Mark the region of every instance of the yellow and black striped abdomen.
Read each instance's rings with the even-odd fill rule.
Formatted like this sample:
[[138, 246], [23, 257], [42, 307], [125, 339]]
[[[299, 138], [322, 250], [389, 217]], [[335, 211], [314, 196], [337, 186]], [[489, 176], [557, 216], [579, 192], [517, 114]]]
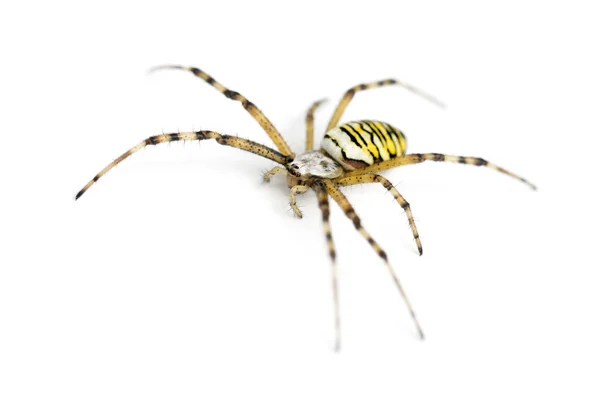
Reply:
[[326, 133], [320, 147], [347, 170], [352, 170], [365, 167], [380, 161], [385, 161], [406, 154], [406, 139], [402, 132], [389, 124], [378, 121], [363, 120], [346, 123], [331, 130]]

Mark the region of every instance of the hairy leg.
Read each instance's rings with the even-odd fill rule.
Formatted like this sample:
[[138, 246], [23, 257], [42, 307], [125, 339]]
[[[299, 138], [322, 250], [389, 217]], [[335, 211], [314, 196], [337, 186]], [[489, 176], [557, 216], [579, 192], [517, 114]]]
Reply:
[[332, 285], [334, 305], [335, 337], [335, 350], [339, 352], [341, 341], [340, 316], [339, 304], [338, 283], [336, 260], [336, 253], [333, 241], [329, 218], [330, 214], [328, 196], [324, 186], [319, 183], [315, 185], [319, 207], [322, 213], [323, 228], [332, 265]]
[[334, 180], [336, 185], [341, 186], [345, 186], [368, 183], [380, 183], [389, 191], [390, 191], [398, 203], [405, 211], [420, 255], [422, 255], [422, 246], [415, 222], [409, 204], [406, 200], [393, 185], [389, 180], [380, 175], [371, 173], [369, 174], [365, 174], [354, 176], [345, 177], [337, 180]]
[[325, 99], [320, 99], [322, 100], [315, 101], [308, 110], [306, 114], [305, 122], [306, 128], [306, 151], [311, 151], [314, 147], [314, 114], [316, 110], [322, 103], [326, 101]]
[[205, 81], [227, 97], [235, 101], [239, 101], [247, 112], [256, 120], [269, 136], [281, 153], [287, 156], [295, 156], [285, 141], [282, 136], [259, 108], [242, 95], [225, 87], [214, 79], [214, 78], [203, 71], [195, 67], [172, 65], [166, 66], [159, 66], [150, 70], [151, 72], [164, 69], [176, 69], [188, 71]]
[[449, 155], [434, 153], [428, 153], [426, 154], [410, 154], [398, 157], [385, 161], [378, 162], [370, 166], [352, 171], [348, 171], [345, 175], [347, 177], [378, 172], [400, 166], [421, 163], [427, 161], [436, 161], [449, 162], [479, 166], [485, 166], [516, 179], [526, 184], [535, 190], [535, 185], [507, 170], [491, 163], [481, 158]]
[[327, 192], [336, 202], [344, 212], [348, 218], [352, 221], [357, 231], [368, 241], [371, 246], [384, 261], [412, 317], [414, 323], [421, 339], [423, 339], [424, 335], [418, 321], [415, 313], [409, 301], [407, 296], [402, 287], [399, 280], [389, 262], [386, 253], [362, 226], [360, 219], [347, 199], [331, 180], [324, 180], [323, 183], [325, 184]]
[[196, 132], [186, 132], [165, 134], [150, 137], [141, 142], [120, 156], [101, 171], [78, 192], [75, 198], [76, 200], [84, 194], [90, 187], [115, 166], [131, 155], [149, 145], [154, 145], [162, 143], [177, 141], [215, 139], [219, 144], [229, 146], [250, 152], [266, 158], [280, 164], [284, 165], [289, 162], [289, 158], [274, 150], [268, 147], [252, 141], [233, 136], [224, 135], [211, 131], [198, 131]]
[[335, 110], [330, 120], [326, 132], [337, 126], [343, 113], [354, 96], [357, 92], [389, 85], [399, 85], [443, 108], [444, 104], [432, 96], [422, 91], [411, 85], [399, 81], [395, 79], [388, 79], [379, 81], [357, 85], [349, 89], [343, 96]]

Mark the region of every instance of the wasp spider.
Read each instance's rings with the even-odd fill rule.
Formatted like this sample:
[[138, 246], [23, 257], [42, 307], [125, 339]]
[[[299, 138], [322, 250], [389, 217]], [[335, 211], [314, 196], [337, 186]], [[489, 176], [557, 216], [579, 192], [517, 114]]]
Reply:
[[329, 220], [330, 213], [329, 196], [338, 205], [384, 262], [407, 307], [421, 339], [424, 335], [406, 295], [388, 260], [386, 253], [364, 228], [360, 219], [340, 188], [354, 184], [379, 183], [388, 190], [406, 213], [419, 254], [422, 254], [422, 246], [409, 204], [390, 181], [377, 173], [399, 166], [421, 163], [427, 161], [450, 162], [487, 167], [517, 179], [535, 189], [534, 185], [522, 178], [481, 158], [448, 155], [436, 153], [416, 154], [406, 154], [406, 141], [403, 133], [387, 123], [369, 120], [355, 121], [339, 125], [342, 114], [357, 92], [384, 86], [398, 85], [441, 106], [438, 100], [410, 85], [391, 79], [362, 84], [350, 88], [341, 99], [328, 124], [320, 149], [313, 150], [314, 128], [314, 113], [323, 100], [314, 102], [306, 113], [306, 151], [298, 155], [294, 154], [280, 133], [258, 107], [241, 94], [225, 87], [199, 68], [179, 66], [162, 66], [154, 69], [178, 69], [188, 71], [208, 83], [228, 98], [241, 103], [243, 107], [260, 125], [274, 143], [277, 150], [250, 140], [211, 131], [184, 132], [165, 134], [149, 137], [124, 153], [101, 171], [77, 193], [75, 199], [79, 198], [96, 182], [110, 170], [129, 156], [149, 145], [177, 141], [214, 139], [217, 143], [250, 152], [275, 162], [279, 165], [264, 174], [265, 182], [277, 174], [285, 174], [290, 189], [289, 201], [295, 215], [301, 219], [302, 215], [296, 204], [296, 196], [311, 189], [316, 192], [332, 267], [332, 277], [336, 338], [336, 351], [340, 345], [340, 324], [335, 250]]

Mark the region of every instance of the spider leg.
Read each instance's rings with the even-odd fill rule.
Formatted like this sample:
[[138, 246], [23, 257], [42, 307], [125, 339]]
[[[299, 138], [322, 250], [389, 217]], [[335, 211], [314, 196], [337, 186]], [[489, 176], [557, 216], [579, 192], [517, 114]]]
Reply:
[[335, 350], [339, 351], [341, 342], [340, 319], [337, 270], [336, 263], [336, 253], [333, 241], [329, 218], [330, 214], [329, 206], [328, 195], [323, 185], [319, 183], [316, 183], [315, 188], [319, 205], [322, 215], [323, 228], [325, 235], [332, 265], [332, 284], [334, 304], [334, 311], [335, 331], [336, 335], [335, 340]]
[[429, 153], [425, 154], [410, 154], [398, 157], [385, 161], [381, 161], [367, 167], [347, 172], [345, 176], [349, 177], [369, 173], [377, 172], [393, 168], [399, 166], [421, 163], [425, 161], [438, 161], [458, 163], [479, 166], [485, 166], [516, 179], [530, 186], [533, 190], [537, 189], [535, 185], [511, 172], [503, 168], [493, 164], [481, 158], [473, 157], [468, 157], [448, 155], [436, 153]]
[[306, 152], [313, 150], [314, 144], [313, 146], [314, 134], [314, 114], [316, 110], [320, 105], [326, 101], [325, 99], [320, 99], [322, 100], [315, 101], [307, 111], [305, 120], [306, 132]]
[[202, 79], [215, 88], [229, 99], [240, 102], [244, 108], [260, 125], [275, 144], [280, 152], [285, 155], [293, 157], [295, 155], [285, 141], [282, 136], [259, 108], [242, 95], [225, 87], [214, 79], [214, 78], [203, 71], [195, 67], [172, 65], [165, 66], [158, 66], [150, 70], [150, 72], [165, 69], [176, 69], [188, 71], [192, 73], [196, 76]]
[[310, 189], [310, 187], [305, 185], [294, 185], [290, 190], [289, 197], [290, 205], [296, 217], [301, 218], [303, 217], [303, 215], [299, 208], [297, 207], [296, 200], [296, 194], [302, 194], [306, 192], [306, 191]]
[[368, 241], [371, 246], [384, 261], [402, 297], [409, 311], [421, 339], [424, 339], [424, 335], [418, 321], [415, 313], [409, 301], [407, 296], [402, 287], [399, 280], [389, 262], [386, 253], [362, 226], [360, 219], [347, 199], [331, 180], [324, 180], [323, 182], [326, 187], [327, 192], [336, 202], [347, 216], [353, 223], [358, 232]]
[[264, 181], [268, 183], [272, 179], [270, 178], [274, 176], [277, 174], [283, 174], [287, 175], [287, 171], [284, 167], [277, 166], [264, 173], [263, 178]]
[[177, 141], [215, 139], [219, 144], [229, 146], [250, 152], [266, 158], [282, 165], [289, 162], [289, 158], [274, 150], [261, 144], [234, 136], [224, 135], [211, 131], [198, 131], [196, 132], [187, 132], [164, 134], [150, 137], [136, 145], [120, 156], [101, 171], [78, 192], [75, 198], [76, 200], [80, 197], [96, 182], [110, 170], [129, 156], [149, 145]]
[[354, 96], [357, 92], [389, 85], [398, 85], [426, 99], [444, 109], [445, 105], [434, 97], [419, 89], [409, 84], [403, 83], [395, 79], [388, 79], [369, 83], [360, 84], [353, 87], [346, 91], [336, 108], [328, 124], [326, 131], [330, 130], [337, 126], [343, 113]]
[[393, 185], [391, 182], [382, 176], [377, 174], [363, 174], [361, 175], [344, 177], [336, 181], [334, 179], [336, 185], [341, 186], [346, 186], [367, 183], [380, 183], [389, 191], [390, 191], [398, 203], [405, 211], [420, 255], [422, 255], [422, 246], [415, 222], [409, 204], [406, 200]]

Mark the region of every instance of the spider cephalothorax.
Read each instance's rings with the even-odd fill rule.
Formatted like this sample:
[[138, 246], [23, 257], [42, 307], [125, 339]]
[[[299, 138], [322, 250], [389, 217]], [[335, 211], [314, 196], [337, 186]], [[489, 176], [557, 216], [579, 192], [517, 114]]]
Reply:
[[287, 166], [288, 170], [292, 175], [305, 179], [312, 177], [333, 179], [342, 175], [344, 171], [339, 163], [324, 154], [320, 151], [309, 151], [295, 157]]
[[400, 131], [391, 125], [382, 122], [369, 120], [350, 122], [338, 126], [341, 116], [356, 92], [393, 84], [401, 86], [441, 106], [436, 99], [409, 85], [392, 79], [357, 85], [348, 90], [338, 104], [328, 125], [319, 150], [313, 151], [314, 125], [314, 112], [323, 101], [315, 101], [306, 114], [306, 152], [295, 156], [279, 132], [260, 110], [244, 96], [223, 86], [210, 76], [198, 68], [178, 66], [165, 66], [160, 68], [166, 68], [187, 70], [214, 87], [228, 98], [239, 102], [264, 129], [276, 146], [278, 151], [250, 140], [211, 131], [183, 132], [153, 136], [141, 142], [120, 156], [101, 171], [77, 193], [76, 200], [112, 168], [129, 156], [146, 146], [175, 141], [215, 139], [218, 143], [250, 152], [275, 162], [279, 165], [264, 174], [266, 182], [275, 174], [286, 174], [289, 191], [290, 204], [297, 218], [303, 216], [296, 204], [296, 194], [303, 193], [311, 189], [316, 192], [331, 260], [336, 332], [336, 350], [340, 343], [340, 328], [337, 286], [336, 255], [329, 220], [329, 197], [331, 197], [353, 223], [355, 227], [384, 261], [412, 317], [419, 334], [423, 339], [423, 333], [406, 295], [383, 250], [364, 228], [352, 206], [340, 190], [344, 186], [367, 183], [380, 183], [392, 194], [407, 216], [418, 251], [422, 255], [422, 246], [409, 204], [394, 186], [378, 172], [398, 166], [421, 163], [425, 161], [441, 161], [488, 167], [519, 180], [536, 189], [533, 185], [524, 179], [481, 158], [445, 155], [437, 153], [417, 154], [406, 154], [406, 139]]

